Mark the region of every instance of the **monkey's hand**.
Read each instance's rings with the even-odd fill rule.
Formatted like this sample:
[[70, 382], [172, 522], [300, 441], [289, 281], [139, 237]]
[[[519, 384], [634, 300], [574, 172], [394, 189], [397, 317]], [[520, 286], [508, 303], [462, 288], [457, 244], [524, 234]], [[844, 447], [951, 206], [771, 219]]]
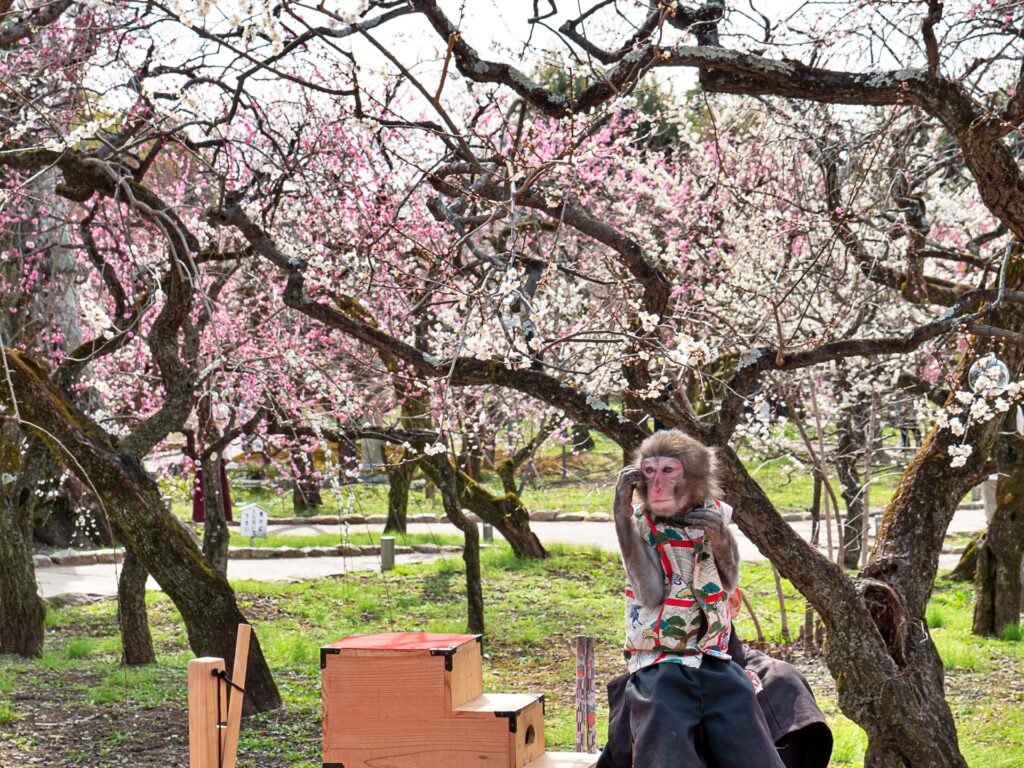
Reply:
[[642, 476], [641, 471], [632, 466], [626, 466], [619, 472], [613, 507], [614, 517], [632, 519], [632, 503], [634, 490], [642, 484]]
[[632, 501], [633, 491], [642, 481], [642, 474], [634, 467], [626, 467], [619, 473], [613, 510], [615, 526], [625, 569], [630, 583], [639, 602], [649, 609], [654, 609], [663, 601], [667, 591], [663, 572], [659, 557], [652, 547], [642, 540], [635, 527], [632, 511]]
[[722, 514], [718, 510], [701, 507], [688, 511], [685, 516], [685, 525], [689, 527], [702, 528], [709, 536], [713, 540], [722, 534], [722, 532], [727, 528]]
[[715, 509], [698, 508], [687, 513], [686, 524], [693, 527], [702, 528], [710, 542], [716, 565], [725, 591], [732, 592], [738, 584], [739, 560], [738, 544], [729, 529], [721, 513]]

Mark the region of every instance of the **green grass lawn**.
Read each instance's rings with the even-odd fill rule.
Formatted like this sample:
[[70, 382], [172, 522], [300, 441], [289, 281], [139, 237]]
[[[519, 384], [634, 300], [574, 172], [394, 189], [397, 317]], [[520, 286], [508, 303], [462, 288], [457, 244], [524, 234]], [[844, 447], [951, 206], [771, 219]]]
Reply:
[[[135, 765], [181, 765], [186, 756], [185, 667], [191, 655], [177, 612], [162, 593], [149, 593], [148, 600], [159, 662], [144, 669], [122, 669], [114, 601], [60, 608], [49, 612], [46, 655], [36, 662], [0, 656], [0, 765], [22, 765], [39, 756], [49, 765], [120, 765], [127, 754]], [[243, 611], [252, 622], [285, 699], [285, 708], [249, 719], [242, 734], [240, 766], [320, 766], [319, 647], [349, 634], [397, 630], [460, 632], [465, 629], [464, 576], [461, 557], [449, 556], [432, 563], [401, 567], [386, 574], [364, 573], [307, 582], [274, 584], [246, 582], [236, 584]], [[624, 670], [621, 654], [623, 577], [617, 556], [589, 549], [554, 547], [549, 561], [518, 561], [503, 543], [483, 552], [487, 630], [484, 642], [484, 689], [494, 692], [543, 692], [547, 698], [546, 739], [549, 750], [574, 748], [574, 636], [582, 634], [596, 637], [598, 680], [604, 682]], [[971, 596], [969, 587], [939, 583], [927, 618], [947, 670], [947, 692], [959, 725], [962, 748], [972, 766], [1024, 766], [1024, 643], [983, 639], [969, 635]], [[782, 618], [769, 565], [746, 563], [743, 580], [765, 639], [790, 656], [809, 678], [837, 736], [833, 766], [861, 766], [866, 740], [862, 731], [838, 712], [834, 686], [820, 657], [809, 657], [783, 642]], [[804, 602], [786, 581], [782, 582], [790, 635], [802, 621]], [[76, 739], [60, 738], [48, 723], [75, 723]], [[605, 739], [606, 720], [603, 688], [599, 686], [599, 744]], [[738, 620], [739, 633], [751, 640], [757, 635], [748, 612]]]

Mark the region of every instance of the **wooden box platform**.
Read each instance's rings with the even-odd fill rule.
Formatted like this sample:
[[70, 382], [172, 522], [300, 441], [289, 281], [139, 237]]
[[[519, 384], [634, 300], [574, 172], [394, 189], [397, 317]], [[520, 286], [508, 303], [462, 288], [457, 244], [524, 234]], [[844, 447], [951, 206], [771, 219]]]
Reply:
[[386, 633], [349, 637], [321, 648], [324, 768], [526, 768], [588, 768], [596, 763], [596, 755], [549, 754], [544, 751], [543, 695], [531, 694], [484, 694], [482, 687], [482, 657], [480, 636], [425, 633]]

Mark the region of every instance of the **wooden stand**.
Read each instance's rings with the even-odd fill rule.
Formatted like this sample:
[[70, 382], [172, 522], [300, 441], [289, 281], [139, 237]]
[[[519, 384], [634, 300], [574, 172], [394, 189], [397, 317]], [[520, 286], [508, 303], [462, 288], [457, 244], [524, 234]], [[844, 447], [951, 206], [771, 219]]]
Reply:
[[244, 694], [240, 689], [244, 688], [251, 631], [251, 626], [243, 624], [238, 627], [233, 673], [229, 683], [223, 676], [225, 664], [222, 658], [204, 657], [191, 660], [188, 665], [188, 691], [190, 768], [235, 768]]
[[480, 636], [418, 633], [385, 633], [350, 637], [321, 648], [323, 727], [323, 762], [325, 768], [368, 768], [384, 765], [397, 768], [588, 768], [596, 763], [596, 756], [573, 753], [547, 754], [544, 748], [543, 696], [536, 694], [484, 694], [482, 686], [482, 658]]

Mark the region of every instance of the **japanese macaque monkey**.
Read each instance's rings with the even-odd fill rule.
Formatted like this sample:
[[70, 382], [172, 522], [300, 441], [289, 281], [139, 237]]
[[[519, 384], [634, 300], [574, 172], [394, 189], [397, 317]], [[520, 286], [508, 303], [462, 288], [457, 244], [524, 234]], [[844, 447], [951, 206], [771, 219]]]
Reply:
[[666, 599], [670, 585], [666, 585], [662, 566], [656, 551], [640, 538], [634, 525], [633, 504], [634, 495], [656, 517], [678, 527], [701, 528], [710, 541], [715, 563], [725, 592], [733, 592], [738, 582], [739, 560], [738, 546], [719, 510], [712, 505], [705, 506], [705, 501], [719, 495], [713, 450], [678, 430], [665, 430], [648, 437], [639, 447], [632, 463], [620, 471], [614, 503], [614, 520], [627, 575], [637, 599], [646, 609], [656, 607]]

